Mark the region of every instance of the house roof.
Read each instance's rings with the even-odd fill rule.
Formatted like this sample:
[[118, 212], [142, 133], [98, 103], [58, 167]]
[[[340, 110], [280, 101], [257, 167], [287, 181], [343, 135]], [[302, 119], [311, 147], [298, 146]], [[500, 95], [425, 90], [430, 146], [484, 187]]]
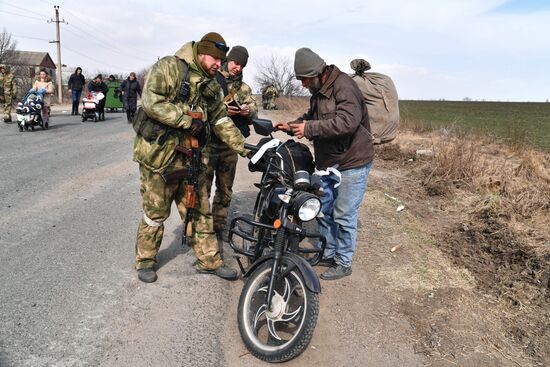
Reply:
[[56, 69], [55, 63], [54, 63], [49, 54], [50, 53], [44, 52], [20, 51], [14, 51], [16, 63], [23, 65], [35, 66], [39, 66], [54, 69]]

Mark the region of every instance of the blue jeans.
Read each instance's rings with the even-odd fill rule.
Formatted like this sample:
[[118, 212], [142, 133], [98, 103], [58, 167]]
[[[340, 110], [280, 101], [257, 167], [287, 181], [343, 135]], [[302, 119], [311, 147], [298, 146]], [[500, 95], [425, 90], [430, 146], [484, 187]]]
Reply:
[[323, 218], [318, 218], [319, 228], [320, 233], [325, 236], [327, 243], [324, 256], [328, 258], [334, 258], [337, 264], [347, 267], [351, 266], [352, 258], [356, 248], [358, 213], [366, 189], [367, 181], [367, 177], [372, 167], [372, 161], [366, 165], [358, 168], [341, 171], [342, 179], [341, 184], [336, 188], [333, 186], [338, 182], [338, 178], [333, 174], [321, 177], [323, 185], [324, 195], [321, 199]]
[[78, 107], [80, 102], [80, 98], [82, 91], [83, 90], [74, 90], [73, 88], [72, 93], [72, 113], [77, 113], [78, 111]]

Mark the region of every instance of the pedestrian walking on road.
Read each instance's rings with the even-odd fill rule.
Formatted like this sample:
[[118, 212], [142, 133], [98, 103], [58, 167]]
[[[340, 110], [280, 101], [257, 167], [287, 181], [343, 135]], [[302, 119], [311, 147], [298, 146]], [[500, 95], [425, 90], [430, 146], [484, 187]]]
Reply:
[[104, 97], [100, 101], [99, 99], [98, 108], [99, 120], [105, 120], [105, 105], [107, 96], [108, 88], [105, 82], [103, 82], [102, 74], [98, 74], [88, 85], [88, 91], [96, 93], [102, 93]]
[[120, 86], [120, 93], [121, 93], [125, 111], [127, 115], [127, 119], [130, 124], [134, 116], [137, 109], [137, 102], [138, 96], [141, 96], [142, 90], [139, 82], [136, 78], [136, 74], [133, 72], [131, 72], [126, 80], [123, 81]]
[[68, 83], [68, 92], [71, 93], [72, 103], [72, 108], [71, 115], [79, 115], [78, 108], [80, 103], [80, 99], [83, 89], [85, 85], [85, 79], [82, 73], [82, 67], [77, 67], [74, 72], [70, 77]]
[[51, 78], [45, 69], [41, 69], [38, 76], [33, 84], [33, 88], [37, 91], [42, 93], [43, 97], [42, 116], [44, 123], [49, 125], [49, 119], [51, 102], [51, 98], [54, 92], [54, 88], [53, 83]]

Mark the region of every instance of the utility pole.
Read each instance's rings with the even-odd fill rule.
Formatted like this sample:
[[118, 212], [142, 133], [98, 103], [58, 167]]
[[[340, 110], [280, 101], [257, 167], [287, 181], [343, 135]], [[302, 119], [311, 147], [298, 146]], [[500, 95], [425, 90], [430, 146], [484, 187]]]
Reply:
[[55, 20], [51, 19], [49, 23], [56, 22], [56, 41], [50, 41], [50, 43], [57, 43], [57, 70], [56, 74], [58, 95], [58, 101], [61, 105], [62, 101], [62, 68], [61, 57], [60, 34], [60, 29], [59, 24], [64, 23], [69, 24], [65, 20], [59, 21], [59, 6], [54, 5], [55, 13]]

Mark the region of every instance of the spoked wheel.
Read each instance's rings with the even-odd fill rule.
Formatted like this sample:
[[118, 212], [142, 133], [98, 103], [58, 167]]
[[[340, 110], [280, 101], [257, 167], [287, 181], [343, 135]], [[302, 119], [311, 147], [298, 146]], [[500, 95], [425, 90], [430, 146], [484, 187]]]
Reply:
[[247, 348], [255, 357], [268, 362], [284, 362], [296, 357], [306, 349], [311, 339], [317, 320], [319, 308], [319, 295], [307, 289], [302, 275], [296, 267], [285, 276], [275, 281], [271, 310], [266, 303], [267, 294], [272, 262], [268, 261], [251, 274], [240, 296], [238, 311], [238, 322], [241, 336]]

